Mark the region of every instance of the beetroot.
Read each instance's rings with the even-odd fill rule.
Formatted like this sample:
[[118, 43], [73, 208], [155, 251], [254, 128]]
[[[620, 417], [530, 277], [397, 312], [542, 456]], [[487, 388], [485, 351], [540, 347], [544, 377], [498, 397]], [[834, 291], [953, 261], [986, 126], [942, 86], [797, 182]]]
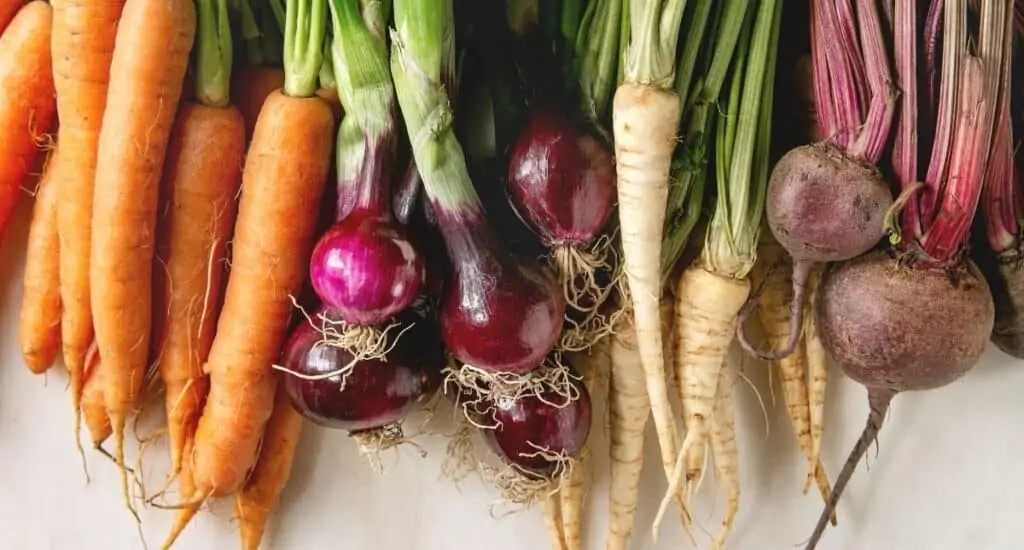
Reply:
[[[445, 359], [444, 351], [440, 344], [436, 326], [431, 321], [412, 314], [404, 314], [400, 319], [405, 332], [397, 341], [391, 336], [394, 345], [384, 358], [361, 360], [350, 366], [354, 358], [348, 350], [325, 342], [320, 328], [308, 322], [302, 322], [294, 330], [283, 352], [285, 373], [282, 385], [296, 409], [307, 419], [324, 426], [356, 432], [374, 429], [382, 429], [399, 422], [412, 407], [426, 401], [439, 387]], [[340, 321], [339, 313], [323, 307], [312, 321], [332, 323]]]
[[[887, 51], [883, 33], [888, 30], [875, 4], [866, 2], [840, 9], [828, 2], [814, 2], [811, 7], [811, 52], [818, 131], [824, 142], [798, 147], [785, 154], [776, 164], [769, 180], [765, 208], [769, 227], [776, 241], [784, 247], [793, 260], [790, 336], [782, 349], [771, 352], [758, 351], [748, 340], [745, 333], [746, 320], [754, 308], [749, 305], [742, 310], [737, 328], [737, 337], [746, 351], [765, 361], [777, 361], [793, 353], [802, 335], [805, 290], [811, 271], [815, 263], [843, 261], [867, 252], [879, 242], [885, 233], [884, 220], [893, 203], [892, 193], [876, 166], [890, 140], [896, 97], [892, 89], [892, 72], [888, 62], [893, 52]], [[860, 48], [856, 36], [865, 42]]]

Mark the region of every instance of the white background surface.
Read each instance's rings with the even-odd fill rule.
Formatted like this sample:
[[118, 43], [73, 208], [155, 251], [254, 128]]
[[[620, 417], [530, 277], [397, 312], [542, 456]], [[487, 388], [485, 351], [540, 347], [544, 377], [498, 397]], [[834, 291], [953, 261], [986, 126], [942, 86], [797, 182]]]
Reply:
[[[1024, 362], [1013, 361], [992, 348], [964, 380], [936, 392], [898, 396], [882, 435], [877, 459], [871, 451], [870, 472], [861, 466], [839, 509], [840, 525], [826, 534], [821, 550], [893, 549], [974, 550], [1020, 548], [1024, 535], [1024, 467]], [[539, 509], [493, 520], [488, 511], [497, 494], [473, 477], [459, 491], [440, 476], [445, 440], [439, 436], [424, 437], [425, 459], [410, 446], [384, 457], [391, 469], [383, 477], [370, 472], [345, 434], [308, 426], [301, 442], [293, 474], [262, 546], [266, 549], [307, 550], [329, 548], [352, 550], [541, 550], [549, 547]], [[122, 505], [116, 469], [100, 455], [86, 451], [92, 482], [86, 486], [80, 460], [73, 447], [71, 414], [65, 375], [56, 368], [46, 377], [31, 375], [22, 363], [17, 347], [17, 316], [20, 305], [21, 268], [30, 202], [24, 199], [0, 248], [0, 481], [0, 549], [141, 549], [134, 521]], [[748, 361], [744, 370], [767, 401], [769, 432], [757, 398], [746, 383], [737, 385], [743, 498], [730, 549], [769, 550], [794, 548], [807, 538], [822, 506], [816, 493], [801, 494], [805, 463], [798, 452], [779, 397], [772, 403], [766, 375], [760, 365]], [[824, 463], [833, 480], [861, 428], [866, 410], [865, 390], [834, 372], [830, 385]], [[664, 486], [650, 437], [633, 549], [694, 549], [670, 512], [658, 545], [652, 544], [649, 527]], [[239, 547], [229, 502], [221, 502], [194, 520], [176, 547], [200, 550]], [[602, 456], [592, 500], [587, 548], [602, 548], [607, 498], [606, 463]], [[144, 535], [151, 548], [159, 548], [174, 513], [150, 508], [142, 511]], [[709, 532], [716, 532], [720, 510], [710, 476], [698, 503], [697, 518]], [[159, 444], [146, 454], [150, 487], [159, 485], [166, 449]], [[594, 430], [599, 457], [607, 447], [601, 422]], [[709, 548], [711, 537], [698, 533], [697, 548]]]

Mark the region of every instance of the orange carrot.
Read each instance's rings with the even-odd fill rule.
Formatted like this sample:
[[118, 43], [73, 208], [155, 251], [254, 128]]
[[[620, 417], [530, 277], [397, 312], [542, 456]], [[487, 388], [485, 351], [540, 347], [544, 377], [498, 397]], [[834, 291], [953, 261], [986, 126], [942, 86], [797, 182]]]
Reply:
[[83, 373], [83, 388], [80, 402], [81, 412], [90, 435], [93, 446], [98, 449], [111, 434], [112, 430], [104, 399], [104, 390], [105, 386], [102, 372], [99, 366], [99, 355], [93, 352], [86, 362], [86, 367]]
[[192, 0], [128, 0], [122, 13], [111, 63], [108, 98], [98, 143], [90, 262], [91, 306], [105, 387], [105, 400], [115, 439], [115, 457], [122, 470], [122, 489], [129, 500], [123, 445], [125, 422], [140, 392], [147, 365], [151, 324], [152, 272], [160, 179], [173, 119], [175, 114], [195, 32], [195, 8]]
[[60, 290], [62, 309], [60, 326], [64, 360], [69, 372], [76, 444], [81, 421], [79, 401], [82, 395], [86, 353], [94, 341], [92, 315], [90, 304], [89, 268], [94, 177], [96, 173], [97, 147], [104, 110], [117, 25], [125, 0], [55, 0], [52, 43], [54, 84], [57, 97], [57, 110], [60, 123], [57, 140], [65, 144], [57, 168], [60, 179], [57, 222], [62, 251], [59, 258]]
[[57, 153], [55, 149], [47, 161], [43, 176], [39, 182], [28, 239], [23, 286], [19, 339], [23, 360], [31, 371], [36, 374], [44, 373], [53, 365], [60, 350], [59, 250], [57, 219], [58, 180], [54, 177]]
[[55, 109], [50, 43], [52, 24], [52, 10], [46, 2], [35, 0], [20, 9], [0, 38], [0, 238], [2, 238], [6, 224], [21, 192], [21, 188], [34, 165], [38, 151], [37, 140], [44, 133], [49, 131], [54, 120]]
[[0, 0], [0, 32], [1, 34], [11, 21], [15, 15], [24, 4], [24, 0]]
[[158, 229], [157, 266], [155, 270], [153, 333], [153, 348], [166, 389], [167, 422], [171, 456], [171, 476], [180, 471], [185, 441], [195, 429], [209, 382], [202, 370], [213, 341], [225, 267], [228, 240], [233, 227], [244, 152], [244, 124], [240, 113], [234, 107], [214, 107], [197, 104], [186, 104], [180, 109], [173, 129], [166, 162], [162, 205]]
[[295, 454], [303, 426], [303, 418], [293, 407], [282, 387], [277, 393], [274, 406], [274, 411], [267, 425], [258, 460], [244, 486], [237, 496], [236, 511], [239, 522], [243, 550], [258, 550], [269, 517], [275, 508], [281, 493], [289, 479]]
[[312, 92], [306, 98], [275, 92], [269, 97], [260, 114], [244, 168], [241, 199], [235, 229], [232, 264], [223, 307], [206, 369], [210, 376], [210, 391], [197, 431], [194, 457], [196, 481], [200, 494], [218, 496], [236, 492], [254, 461], [262, 432], [271, 412], [275, 383], [272, 367], [286, 336], [293, 298], [300, 292], [308, 267], [319, 200], [322, 194], [333, 148], [333, 117], [330, 107]]

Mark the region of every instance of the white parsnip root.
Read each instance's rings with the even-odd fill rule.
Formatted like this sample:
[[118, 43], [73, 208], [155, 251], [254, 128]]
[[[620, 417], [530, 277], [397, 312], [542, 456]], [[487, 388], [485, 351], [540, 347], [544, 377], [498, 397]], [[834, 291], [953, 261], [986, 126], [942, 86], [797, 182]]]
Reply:
[[659, 306], [662, 294], [661, 247], [667, 200], [669, 172], [680, 114], [679, 100], [675, 94], [667, 90], [626, 82], [616, 90], [613, 107], [613, 124], [618, 184], [618, 206], [625, 271], [630, 291], [638, 348], [646, 379], [647, 389], [666, 475], [670, 476], [678, 454], [679, 442], [678, 427], [669, 401]]
[[712, 550], [723, 550], [738, 512], [741, 493], [740, 487], [739, 454], [737, 441], [732, 386], [736, 371], [730, 365], [730, 360], [728, 355], [719, 373], [717, 393], [709, 438], [717, 479], [725, 495], [725, 509], [721, 523], [721, 529], [712, 546]]
[[[820, 462], [820, 457], [824, 426], [825, 405], [828, 374], [828, 363], [825, 350], [819, 338], [814, 311], [821, 274], [821, 269], [813, 269], [809, 279], [807, 292], [809, 299], [805, 305], [806, 309], [804, 331], [807, 367], [811, 449], [809, 459], [812, 467]], [[809, 473], [809, 477], [816, 475], [813, 471]]]

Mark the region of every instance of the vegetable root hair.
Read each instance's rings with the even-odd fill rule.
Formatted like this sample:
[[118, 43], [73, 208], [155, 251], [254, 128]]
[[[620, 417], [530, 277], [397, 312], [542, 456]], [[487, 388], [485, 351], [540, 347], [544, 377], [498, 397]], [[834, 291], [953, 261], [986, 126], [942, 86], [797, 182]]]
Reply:
[[702, 471], [695, 471], [685, 467], [693, 463], [693, 453], [703, 454], [708, 439], [719, 375], [733, 337], [738, 314], [748, 299], [750, 292], [750, 281], [746, 278], [731, 278], [712, 273], [699, 263], [688, 267], [679, 279], [676, 290], [674, 329], [675, 337], [675, 369], [687, 432], [670, 479], [669, 489], [661, 504], [652, 529], [655, 536], [669, 501], [685, 480], [687, 498], [692, 498], [691, 485], [702, 475]]
[[550, 474], [544, 475], [529, 471], [515, 464], [505, 463], [499, 467], [489, 464], [483, 465], [481, 469], [485, 479], [499, 490], [503, 504], [512, 506], [503, 516], [524, 509], [528, 509], [552, 496], [557, 497], [569, 481], [576, 466], [577, 459], [565, 453], [555, 453], [530, 443], [536, 450], [530, 453], [522, 453], [523, 458], [532, 458], [541, 457], [555, 466]]
[[[585, 250], [569, 244], [564, 244], [554, 248], [550, 258], [558, 275], [567, 307], [566, 324], [558, 345], [559, 349], [572, 352], [585, 351], [611, 333], [619, 316], [624, 312], [620, 308], [608, 314], [601, 309], [618, 285], [623, 273], [617, 267], [619, 263], [614, 253], [615, 249], [611, 235], [602, 235]], [[600, 279], [600, 273], [607, 273], [611, 276], [605, 282]], [[582, 314], [582, 319], [576, 319], [574, 314]]]
[[385, 470], [379, 455], [388, 450], [395, 448], [404, 443], [412, 443], [404, 434], [402, 422], [398, 421], [386, 424], [382, 426], [351, 432], [351, 436], [356, 442], [360, 453], [369, 463], [371, 467], [375, 472], [383, 474]]
[[[580, 398], [580, 389], [573, 381], [579, 380], [579, 375], [573, 373], [563, 359], [561, 353], [556, 351], [548, 356], [539, 368], [526, 374], [504, 373], [493, 373], [468, 365], [446, 367], [444, 386], [453, 385], [461, 389], [460, 400], [465, 415], [469, 422], [481, 429], [495, 429], [498, 425], [481, 423], [478, 417], [491, 415], [473, 413], [488, 412], [498, 400], [515, 401], [524, 397], [533, 396], [548, 405], [558, 408], [564, 408]], [[552, 393], [562, 399], [554, 402], [549, 398]]]
[[868, 390], [869, 414], [864, 428], [858, 440], [851, 451], [837, 479], [830, 498], [826, 504], [812, 534], [804, 550], [814, 550], [821, 539], [827, 527], [842, 494], [860, 462], [865, 455], [868, 449], [877, 439], [885, 418], [896, 392], [891, 390], [874, 388]]

